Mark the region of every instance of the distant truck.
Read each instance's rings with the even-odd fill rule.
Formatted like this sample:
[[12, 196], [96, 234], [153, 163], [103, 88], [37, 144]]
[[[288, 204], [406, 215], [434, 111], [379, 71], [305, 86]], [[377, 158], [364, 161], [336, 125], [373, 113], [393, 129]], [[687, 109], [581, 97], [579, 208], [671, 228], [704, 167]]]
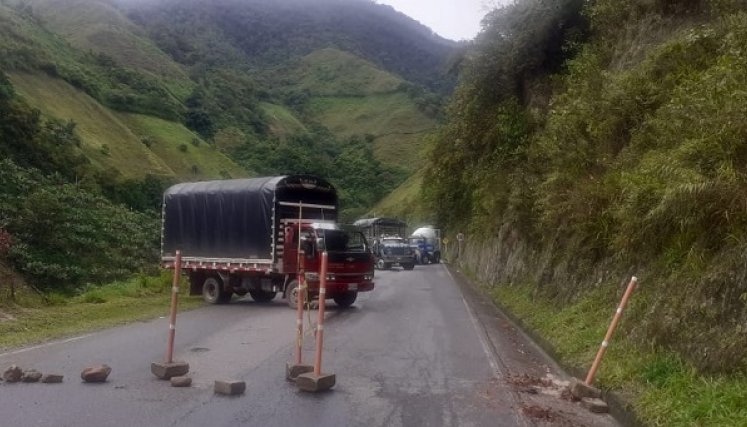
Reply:
[[415, 263], [414, 256], [414, 252], [404, 237], [406, 232], [406, 223], [396, 219], [388, 218], [367, 218], [357, 220], [353, 225], [363, 232], [370, 243], [375, 257], [376, 267], [380, 269], [389, 269], [394, 265], [399, 265], [406, 270], [413, 270]]
[[327, 296], [343, 307], [353, 305], [359, 293], [374, 290], [374, 259], [364, 236], [360, 232], [342, 230], [337, 226], [338, 200], [335, 188], [322, 178], [306, 175], [285, 176], [188, 183], [173, 186], [164, 193], [161, 255], [163, 267], [173, 268], [177, 249], [182, 253], [182, 266], [189, 275], [191, 295], [202, 295], [205, 301], [216, 304], [228, 303], [233, 295], [251, 295], [256, 302], [269, 302], [280, 293], [287, 297], [289, 306], [295, 307], [297, 303], [297, 274], [303, 269], [311, 298], [318, 296], [321, 252], [328, 251]]
[[415, 230], [411, 235], [409, 239], [410, 246], [415, 252], [415, 261], [420, 264], [439, 263], [441, 259], [441, 230], [431, 227], [422, 227]]

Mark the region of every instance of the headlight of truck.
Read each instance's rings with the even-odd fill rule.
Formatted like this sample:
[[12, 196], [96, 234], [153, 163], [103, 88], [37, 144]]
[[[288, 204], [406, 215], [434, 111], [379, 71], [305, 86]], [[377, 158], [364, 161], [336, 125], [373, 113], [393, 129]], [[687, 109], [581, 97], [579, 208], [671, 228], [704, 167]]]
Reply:
[[335, 279], [335, 275], [333, 274], [327, 274], [327, 280], [330, 281], [334, 281]]
[[306, 280], [314, 281], [318, 281], [319, 279], [319, 274], [316, 272], [306, 272], [304, 275]]
[[365, 274], [363, 277], [364, 281], [369, 281], [373, 280], [374, 274], [372, 273], [368, 273], [370, 274]]

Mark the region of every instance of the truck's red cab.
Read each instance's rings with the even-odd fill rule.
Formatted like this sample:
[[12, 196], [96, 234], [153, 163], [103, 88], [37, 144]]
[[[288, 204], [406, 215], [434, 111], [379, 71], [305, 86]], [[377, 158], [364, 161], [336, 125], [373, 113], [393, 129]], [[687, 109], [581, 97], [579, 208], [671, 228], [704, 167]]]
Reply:
[[[321, 253], [326, 251], [328, 255], [327, 284], [327, 297], [333, 299], [340, 305], [346, 306], [354, 302], [358, 292], [367, 292], [374, 289], [374, 259], [365, 237], [360, 232], [343, 230], [331, 223], [306, 223], [301, 226], [300, 232], [301, 240], [299, 245], [299, 231], [298, 226], [290, 226], [286, 228], [282, 269], [285, 273], [298, 272], [298, 260], [301, 259], [301, 266], [311, 296], [315, 298], [318, 294], [320, 280], [319, 273], [321, 265]], [[301, 250], [299, 257], [299, 246]]]

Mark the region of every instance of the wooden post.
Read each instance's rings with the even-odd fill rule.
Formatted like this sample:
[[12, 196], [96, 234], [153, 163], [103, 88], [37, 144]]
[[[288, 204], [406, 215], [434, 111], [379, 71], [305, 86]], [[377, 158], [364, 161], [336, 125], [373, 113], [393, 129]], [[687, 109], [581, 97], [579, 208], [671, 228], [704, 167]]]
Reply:
[[181, 264], [181, 251], [177, 250], [176, 253], [174, 267], [174, 274], [172, 286], [172, 292], [170, 312], [169, 332], [166, 356], [166, 363], [173, 363], [173, 356], [175, 333], [175, 329], [177, 310]]
[[314, 373], [317, 377], [321, 375], [322, 352], [323, 346], [323, 327], [325, 310], [327, 273], [328, 263], [328, 254], [325, 250], [321, 256], [320, 278], [319, 295], [319, 302], [318, 317], [316, 335], [316, 354], [314, 368]]
[[588, 386], [592, 384], [597, 371], [611, 339], [617, 327], [622, 316], [623, 311], [630, 297], [635, 289], [638, 279], [633, 275], [619, 305], [598, 352], [585, 380], [585, 382]]

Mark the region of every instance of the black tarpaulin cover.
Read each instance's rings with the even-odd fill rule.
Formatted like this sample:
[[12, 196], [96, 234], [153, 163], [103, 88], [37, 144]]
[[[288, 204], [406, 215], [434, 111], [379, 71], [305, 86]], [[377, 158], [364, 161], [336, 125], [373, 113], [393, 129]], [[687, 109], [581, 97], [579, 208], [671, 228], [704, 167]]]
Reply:
[[164, 193], [162, 255], [166, 258], [173, 257], [176, 250], [181, 250], [183, 257], [254, 260], [273, 260], [273, 243], [276, 239], [280, 218], [298, 217], [298, 207], [279, 206], [278, 202], [313, 204], [334, 206], [334, 210], [304, 208], [304, 218], [336, 220], [337, 196], [334, 187], [323, 179], [307, 175], [285, 176], [185, 183], [172, 186]]

